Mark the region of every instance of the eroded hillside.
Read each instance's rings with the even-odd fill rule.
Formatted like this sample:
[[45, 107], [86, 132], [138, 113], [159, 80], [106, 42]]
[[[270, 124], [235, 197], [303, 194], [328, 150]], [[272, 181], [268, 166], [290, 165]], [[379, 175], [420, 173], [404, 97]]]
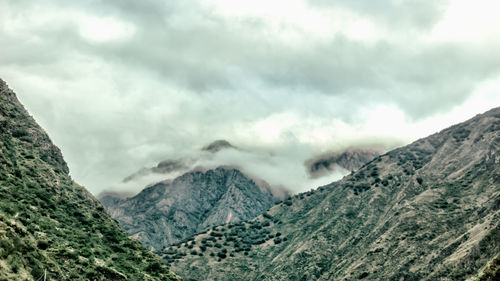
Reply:
[[187, 173], [171, 181], [158, 183], [146, 188], [132, 198], [120, 199], [110, 195], [102, 197], [101, 201], [113, 218], [119, 221], [123, 228], [149, 248], [158, 250], [189, 237], [210, 227], [232, 222], [236, 222], [253, 218], [270, 208], [277, 202], [289, 196], [285, 191], [274, 189], [262, 182], [259, 186], [251, 179], [235, 168], [219, 168], [203, 172], [197, 171]]
[[463, 280], [476, 276], [500, 251], [500, 108], [496, 108], [465, 122], [375, 158], [355, 172], [339, 181], [306, 193], [300, 194], [274, 207], [262, 216], [250, 221], [217, 227], [162, 252], [165, 262], [187, 279], [229, 280]]

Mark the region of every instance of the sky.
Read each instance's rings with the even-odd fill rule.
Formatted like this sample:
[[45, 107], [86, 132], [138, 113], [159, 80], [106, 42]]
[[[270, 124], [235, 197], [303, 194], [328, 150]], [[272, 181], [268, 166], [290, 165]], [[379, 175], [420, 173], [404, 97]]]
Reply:
[[[388, 150], [411, 142], [500, 105], [500, 2], [496, 0], [379, 0], [266, 0], [241, 1], [233, 0], [194, 0], [172, 1], [148, 0], [38, 0], [0, 0], [0, 75], [17, 94], [20, 100], [61, 149], [74, 179], [96, 195], [105, 190], [138, 192], [147, 182], [123, 185], [122, 179], [143, 167], [151, 167], [165, 159], [199, 159], [204, 166], [235, 165], [252, 175], [298, 193], [338, 179], [341, 173], [314, 180], [308, 177], [303, 163], [314, 156], [353, 147], [381, 147]], [[241, 149], [206, 156], [199, 150], [215, 139], [225, 139]]]

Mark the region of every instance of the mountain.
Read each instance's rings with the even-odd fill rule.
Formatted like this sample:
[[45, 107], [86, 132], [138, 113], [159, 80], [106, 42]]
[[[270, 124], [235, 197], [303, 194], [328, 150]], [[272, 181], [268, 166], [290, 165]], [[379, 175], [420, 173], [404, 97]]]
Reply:
[[151, 174], [158, 174], [162, 175], [162, 174], [166, 175], [175, 172], [181, 172], [190, 169], [188, 161], [184, 161], [179, 159], [180, 160], [165, 160], [158, 163], [157, 166], [149, 168], [143, 168], [136, 172], [124, 178], [122, 182], [125, 183], [130, 182], [143, 177], [147, 176]]
[[183, 174], [196, 168], [200, 168], [199, 162], [209, 157], [213, 157], [213, 154], [215, 154], [222, 150], [232, 149], [237, 150], [240, 149], [234, 146], [226, 140], [216, 140], [202, 148], [200, 152], [207, 152], [210, 154], [199, 154], [194, 157], [164, 160], [160, 162], [154, 167], [146, 168], [144, 167], [132, 174], [126, 177], [122, 181], [123, 183], [127, 183], [141, 180], [151, 175], [163, 175], [172, 178], [174, 178], [170, 176]]
[[37, 124], [20, 103], [11, 89], [0, 78], [0, 276], [0, 280], [41, 280], [45, 277], [49, 280], [180, 280], [175, 274], [171, 273], [158, 257], [149, 252], [137, 241], [129, 238], [127, 234], [105, 211], [99, 201], [70, 178], [68, 168], [58, 148], [54, 146], [46, 133]]
[[180, 241], [210, 227], [230, 222], [235, 222], [252, 218], [260, 214], [275, 204], [275, 202], [283, 199], [289, 195], [285, 192], [276, 190], [261, 182], [257, 185], [255, 181], [251, 179], [238, 170], [231, 168], [217, 168], [205, 172], [197, 171], [187, 173], [171, 181], [160, 182], [148, 187], [135, 196], [127, 199], [121, 199], [111, 195], [107, 195], [99, 198], [113, 218], [115, 218], [127, 232], [151, 249], [159, 250], [169, 245]]
[[217, 140], [213, 142], [206, 146], [201, 150], [206, 151], [213, 153], [216, 153], [222, 150], [227, 149], [238, 149], [238, 148], [232, 145], [232, 144], [225, 140]]
[[325, 175], [337, 169], [341, 169], [347, 171], [354, 171], [358, 169], [368, 162], [372, 160], [383, 153], [381, 149], [354, 148], [336, 153], [327, 153], [306, 161], [305, 164], [309, 174], [313, 178], [317, 178]]
[[377, 157], [353, 173], [336, 182], [286, 200], [255, 219], [239, 223], [222, 225], [188, 239], [188, 242], [160, 251], [166, 263], [187, 280], [437, 280], [470, 280], [483, 273], [479, 280], [492, 280], [498, 275], [500, 244], [500, 107], [485, 113], [404, 147], [399, 148]]

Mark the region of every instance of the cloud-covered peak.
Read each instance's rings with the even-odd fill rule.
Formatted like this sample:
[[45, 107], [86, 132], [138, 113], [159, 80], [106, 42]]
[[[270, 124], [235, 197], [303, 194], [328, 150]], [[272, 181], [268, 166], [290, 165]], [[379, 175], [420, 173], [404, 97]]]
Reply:
[[216, 153], [224, 149], [238, 149], [238, 148], [232, 145], [232, 144], [225, 140], [216, 140], [214, 141], [208, 145], [202, 148], [203, 151], [207, 151], [212, 153]]

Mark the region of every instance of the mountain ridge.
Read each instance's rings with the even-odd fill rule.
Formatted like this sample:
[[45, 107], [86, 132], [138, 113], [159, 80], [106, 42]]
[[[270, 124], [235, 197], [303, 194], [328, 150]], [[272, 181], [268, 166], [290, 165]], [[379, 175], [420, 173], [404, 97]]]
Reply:
[[289, 194], [285, 192], [281, 193], [267, 185], [258, 184], [236, 168], [220, 167], [215, 169], [189, 172], [170, 181], [160, 182], [147, 187], [136, 195], [130, 198], [120, 199], [109, 196], [102, 197], [101, 201], [112, 216], [132, 235], [149, 247], [158, 250], [173, 243], [178, 242], [194, 234], [213, 226], [230, 222], [249, 219], [256, 216], [271, 207], [277, 201], [284, 199]]
[[161, 252], [166, 263], [188, 280], [202, 278], [223, 280], [464, 280], [477, 276], [481, 269], [500, 252], [500, 107], [483, 114], [375, 158], [355, 172], [336, 182], [296, 196], [276, 206], [257, 218], [238, 224], [227, 224], [190, 238], [188, 243], [173, 246]]

